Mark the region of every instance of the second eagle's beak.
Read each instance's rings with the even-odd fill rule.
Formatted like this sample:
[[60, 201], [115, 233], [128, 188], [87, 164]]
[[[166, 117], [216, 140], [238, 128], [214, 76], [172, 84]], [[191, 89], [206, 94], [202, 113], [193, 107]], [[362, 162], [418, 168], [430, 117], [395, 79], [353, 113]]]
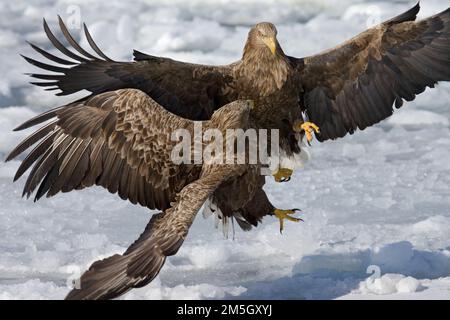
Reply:
[[276, 50], [276, 41], [274, 37], [266, 37], [268, 38], [263, 38], [263, 41], [268, 47], [272, 53], [273, 54], [275, 54]]

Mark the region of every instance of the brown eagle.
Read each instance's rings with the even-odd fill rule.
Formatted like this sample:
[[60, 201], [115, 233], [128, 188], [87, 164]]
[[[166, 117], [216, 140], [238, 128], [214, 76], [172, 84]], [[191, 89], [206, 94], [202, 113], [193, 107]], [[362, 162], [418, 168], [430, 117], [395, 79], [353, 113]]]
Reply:
[[419, 4], [407, 12], [366, 31], [339, 46], [311, 57], [296, 58], [285, 55], [277, 40], [277, 31], [274, 25], [266, 22], [255, 25], [250, 31], [241, 60], [225, 66], [208, 66], [181, 62], [134, 51], [134, 62], [117, 62], [106, 56], [94, 42], [85, 25], [86, 40], [96, 54], [90, 53], [79, 45], [59, 18], [60, 28], [71, 49], [56, 38], [44, 20], [44, 29], [50, 41], [65, 57], [58, 57], [32, 44], [33, 49], [52, 62], [47, 64], [24, 56], [29, 63], [52, 73], [30, 75], [42, 81], [32, 83], [50, 90], [61, 90], [57, 95], [68, 95], [84, 90], [91, 93], [85, 98], [38, 115], [17, 128], [21, 130], [43, 123], [42, 127], [17, 146], [6, 159], [11, 160], [34, 145], [17, 171], [16, 180], [31, 168], [23, 193], [29, 197], [37, 188], [36, 199], [97, 184], [133, 203], [162, 211], [153, 216], [143, 234], [125, 252], [94, 263], [81, 277], [80, 286], [69, 293], [67, 299], [101, 299], [114, 298], [135, 287], [142, 287], [155, 278], [167, 257], [176, 253], [186, 236], [196, 214], [208, 199], [223, 220], [234, 218], [245, 231], [257, 225], [265, 215], [274, 215], [280, 219], [281, 229], [283, 219], [299, 221], [290, 215], [296, 210], [277, 210], [269, 201], [263, 189], [265, 178], [259, 174], [260, 164], [251, 165], [175, 164], [170, 160], [170, 131], [183, 128], [191, 133], [195, 121], [202, 121], [204, 128], [217, 128], [222, 131], [234, 128], [278, 129], [280, 133], [281, 162], [274, 174], [276, 181], [288, 180], [296, 163], [305, 158], [301, 142], [305, 136], [308, 141], [315, 135], [319, 141], [340, 138], [366, 128], [390, 116], [396, 108], [438, 82], [450, 80], [450, 9], [421, 21], [415, 22]]

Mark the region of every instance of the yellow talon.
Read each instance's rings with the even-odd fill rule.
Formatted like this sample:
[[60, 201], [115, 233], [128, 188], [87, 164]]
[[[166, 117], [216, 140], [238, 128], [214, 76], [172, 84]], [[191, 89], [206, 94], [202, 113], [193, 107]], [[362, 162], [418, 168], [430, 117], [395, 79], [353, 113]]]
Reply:
[[274, 177], [276, 182], [288, 182], [291, 178], [291, 176], [293, 172], [293, 170], [285, 168], [279, 168], [277, 172], [273, 175]]
[[303, 221], [302, 219], [293, 217], [289, 215], [295, 214], [298, 211], [300, 211], [300, 209], [283, 210], [279, 209], [275, 209], [274, 211], [274, 215], [279, 219], [280, 225], [280, 233], [281, 235], [284, 228], [284, 220], [286, 219], [290, 221], [295, 222]]
[[303, 123], [298, 123], [294, 125], [294, 131], [299, 132], [305, 132], [306, 137], [308, 142], [312, 141], [313, 137], [312, 134], [313, 132], [318, 133], [320, 133], [320, 128], [315, 124], [311, 122], [301, 122]]

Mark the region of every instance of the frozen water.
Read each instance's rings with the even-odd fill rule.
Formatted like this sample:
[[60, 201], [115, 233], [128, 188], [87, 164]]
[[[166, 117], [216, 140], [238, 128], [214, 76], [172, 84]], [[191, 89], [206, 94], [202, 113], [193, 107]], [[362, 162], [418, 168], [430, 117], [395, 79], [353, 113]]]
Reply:
[[[148, 286], [128, 293], [124, 299], [220, 299], [224, 298], [367, 299], [403, 299], [450, 298], [450, 84], [441, 84], [435, 89], [429, 90], [401, 109], [388, 121], [338, 141], [313, 144], [312, 161], [287, 184], [276, 184], [270, 178], [266, 188], [272, 200], [279, 208], [301, 207], [304, 212], [305, 224], [287, 224], [283, 236], [279, 234], [277, 220], [266, 217], [262, 226], [248, 233], [237, 230], [234, 241], [213, 230], [215, 221], [197, 218], [185, 243], [177, 255], [169, 259], [158, 278]], [[80, 39], [76, 12], [89, 25], [94, 38], [108, 55], [116, 59], [129, 60], [133, 49], [193, 62], [223, 64], [239, 59], [249, 25], [261, 21], [271, 21], [277, 24], [281, 43], [286, 53], [295, 56], [312, 54], [337, 44], [363, 30], [369, 25], [403, 11], [413, 5], [414, 1], [281, 1], [231, 1], [136, 1], [132, 3], [116, 0], [36, 0], [28, 1], [0, 2], [0, 131], [0, 154], [2, 158], [27, 132], [11, 132], [14, 127], [38, 112], [76, 98], [59, 98], [27, 84], [29, 79], [21, 74], [35, 70], [21, 59], [18, 54], [35, 55], [24, 41], [31, 41], [45, 48], [50, 48], [41, 28], [41, 18], [45, 16], [51, 26], [56, 26], [56, 15], [60, 13]], [[99, 188], [65, 194], [35, 203], [20, 198], [23, 179], [12, 185], [12, 177], [20, 162], [14, 161], [0, 166], [0, 299], [61, 299], [67, 293], [70, 282], [95, 260], [124, 250], [142, 231], [152, 212], [125, 202]], [[437, 0], [422, 0], [422, 17], [444, 10], [450, 4]]]

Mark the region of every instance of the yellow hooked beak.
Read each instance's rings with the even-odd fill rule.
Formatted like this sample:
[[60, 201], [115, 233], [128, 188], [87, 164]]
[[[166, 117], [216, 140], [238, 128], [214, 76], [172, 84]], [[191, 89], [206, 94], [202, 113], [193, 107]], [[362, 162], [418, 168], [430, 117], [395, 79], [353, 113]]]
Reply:
[[264, 37], [262, 40], [268, 47], [272, 53], [273, 54], [275, 54], [276, 50], [276, 41], [274, 37]]

